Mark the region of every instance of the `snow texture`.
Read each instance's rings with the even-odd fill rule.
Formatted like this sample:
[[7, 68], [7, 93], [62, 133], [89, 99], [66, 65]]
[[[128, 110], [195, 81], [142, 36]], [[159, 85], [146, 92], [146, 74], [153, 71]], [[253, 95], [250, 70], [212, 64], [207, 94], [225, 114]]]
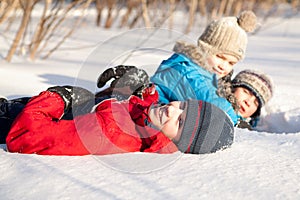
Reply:
[[[300, 15], [289, 18], [274, 19], [269, 26], [263, 27], [255, 34], [249, 36], [249, 44], [246, 58], [235, 66], [235, 73], [241, 70], [250, 68], [264, 71], [272, 77], [276, 86], [274, 96], [262, 113], [262, 118], [256, 131], [240, 129], [235, 129], [235, 141], [231, 148], [211, 154], [203, 155], [193, 155], [177, 153], [165, 155], [141, 153], [134, 153], [100, 156], [50, 156], [28, 155], [7, 152], [5, 145], [0, 145], [0, 199], [161, 199], [300, 199], [300, 92], [300, 65]], [[201, 32], [197, 28], [190, 35], [182, 35], [179, 28], [175, 31], [148, 29], [125, 30], [121, 31], [116, 28], [106, 30], [96, 27], [91, 22], [74, 34], [49, 60], [37, 60], [33, 62], [21, 57], [15, 57], [11, 63], [7, 63], [3, 60], [0, 67], [0, 95], [5, 96], [10, 99], [15, 97], [36, 95], [50, 86], [67, 84], [83, 86], [92, 91], [97, 91], [96, 83], [98, 75], [109, 67], [120, 64], [129, 64], [142, 67], [150, 73], [154, 72], [160, 62], [170, 56], [172, 47], [177, 39], [188, 40], [194, 43]], [[9, 47], [7, 42], [3, 41], [0, 50], [0, 55], [4, 57]]]

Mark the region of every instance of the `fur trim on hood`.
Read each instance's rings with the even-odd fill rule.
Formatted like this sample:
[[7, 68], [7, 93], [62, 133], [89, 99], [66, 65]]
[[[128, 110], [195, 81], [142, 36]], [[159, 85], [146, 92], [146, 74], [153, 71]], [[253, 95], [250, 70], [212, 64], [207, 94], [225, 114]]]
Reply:
[[[175, 53], [183, 54], [184, 55], [190, 59], [200, 67], [202, 67], [212, 73], [214, 73], [211, 67], [206, 63], [206, 59], [207, 55], [211, 54], [211, 52], [205, 48], [191, 44], [181, 41], [177, 41], [173, 49]], [[232, 72], [225, 76], [225, 77], [218, 79], [218, 85], [217, 92], [219, 96], [227, 99], [232, 105], [235, 111], [238, 112], [239, 107], [238, 106], [236, 99], [234, 96], [231, 82], [231, 78], [233, 73], [233, 70]]]
[[218, 79], [218, 83], [217, 94], [221, 97], [225, 98], [230, 102], [236, 113], [239, 111], [239, 106], [236, 97], [234, 96], [232, 82], [231, 83], [231, 79], [233, 72], [232, 70], [232, 72], [225, 76], [225, 77]]
[[206, 57], [211, 53], [207, 50], [196, 45], [185, 43], [187, 42], [181, 41], [177, 41], [174, 47], [173, 46], [173, 51], [176, 53], [185, 55], [187, 57], [193, 61], [196, 64], [212, 73], [213, 73], [212, 68], [207, 64], [206, 59], [207, 61]]

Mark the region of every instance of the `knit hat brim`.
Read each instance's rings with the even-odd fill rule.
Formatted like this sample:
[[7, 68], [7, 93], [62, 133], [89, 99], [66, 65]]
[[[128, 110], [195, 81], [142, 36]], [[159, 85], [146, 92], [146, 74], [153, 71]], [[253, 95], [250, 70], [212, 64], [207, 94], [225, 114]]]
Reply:
[[229, 147], [233, 143], [234, 133], [234, 129], [233, 124], [227, 114], [217, 107], [209, 103], [201, 101], [193, 100], [188, 100], [188, 105], [186, 118], [181, 137], [177, 145], [180, 151], [187, 153], [199, 154], [212, 153], [225, 148]]
[[272, 97], [273, 95], [273, 82], [271, 78], [262, 72], [257, 71], [253, 70], [244, 70], [240, 72], [239, 72], [232, 81], [232, 85], [234, 88], [239, 87], [243, 87], [251, 91], [258, 100], [262, 108]]
[[273, 95], [273, 84], [272, 79], [262, 72], [257, 71], [253, 70], [244, 70], [239, 73], [236, 76], [233, 80], [232, 83], [233, 88], [240, 87], [246, 88], [247, 89], [252, 92], [255, 97], [257, 98], [259, 105], [257, 111], [250, 117], [256, 117], [260, 115], [260, 111], [263, 106], [270, 100]]
[[250, 91], [251, 91], [258, 101], [258, 107], [254, 114], [251, 115], [252, 119], [253, 118], [260, 116], [261, 112], [261, 108], [263, 107], [264, 103], [264, 101], [259, 93], [254, 89], [250, 85], [241, 83], [236, 83], [235, 82], [234, 87], [241, 87], [245, 88]]
[[210, 23], [208, 25], [204, 31], [201, 35], [198, 40], [198, 46], [204, 48], [208, 49], [212, 52], [217, 53], [222, 53], [229, 54], [235, 56], [239, 60], [243, 59], [245, 55], [248, 39], [247, 32], [252, 32], [255, 28], [257, 23], [257, 19], [255, 14], [251, 11], [243, 11], [238, 17], [232, 16], [228, 17], [224, 17], [217, 20], [214, 20]]

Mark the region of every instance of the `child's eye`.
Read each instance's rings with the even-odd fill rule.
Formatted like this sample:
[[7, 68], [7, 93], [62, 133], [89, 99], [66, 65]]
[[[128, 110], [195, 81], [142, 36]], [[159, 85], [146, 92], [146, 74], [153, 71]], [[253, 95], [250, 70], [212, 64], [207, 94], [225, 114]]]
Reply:
[[184, 121], [181, 117], [179, 120], [179, 128], [180, 128], [184, 125]]
[[230, 65], [233, 66], [237, 63], [235, 62], [229, 62]]
[[249, 94], [249, 90], [245, 88], [243, 88], [244, 93]]
[[186, 102], [182, 102], [180, 105], [180, 109], [184, 110], [186, 106]]
[[215, 55], [219, 58], [223, 59], [225, 58], [221, 55], [219, 54]]
[[257, 99], [255, 99], [255, 103], [254, 101], [255, 106], [259, 107], [259, 103]]

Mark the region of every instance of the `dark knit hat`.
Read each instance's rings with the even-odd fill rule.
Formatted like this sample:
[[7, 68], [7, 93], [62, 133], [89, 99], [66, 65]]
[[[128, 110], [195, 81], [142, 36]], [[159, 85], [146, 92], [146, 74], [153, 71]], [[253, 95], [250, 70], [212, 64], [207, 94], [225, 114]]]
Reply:
[[258, 100], [259, 104], [259, 107], [254, 117], [260, 115], [260, 109], [272, 98], [273, 94], [273, 82], [271, 78], [262, 72], [254, 70], [244, 70], [240, 72], [239, 72], [232, 81], [232, 84], [233, 88], [239, 87], [243, 87], [251, 91], [255, 96]]
[[245, 53], [248, 40], [247, 37], [247, 32], [251, 32], [255, 30], [257, 23], [257, 19], [255, 14], [251, 11], [243, 11], [239, 17], [232, 16], [230, 17], [224, 17], [218, 20], [214, 20], [208, 25], [203, 33], [198, 40], [198, 45], [201, 49], [205, 49], [213, 54], [220, 52], [226, 53], [234, 56], [240, 60], [244, 58]]
[[224, 149], [228, 147], [233, 143], [234, 133], [234, 126], [227, 114], [217, 107], [209, 103], [203, 101], [193, 100], [187, 100], [188, 105], [185, 123], [181, 135], [180, 139], [177, 144], [177, 146], [181, 152], [196, 154], [202, 154], [216, 152], [217, 150]]

